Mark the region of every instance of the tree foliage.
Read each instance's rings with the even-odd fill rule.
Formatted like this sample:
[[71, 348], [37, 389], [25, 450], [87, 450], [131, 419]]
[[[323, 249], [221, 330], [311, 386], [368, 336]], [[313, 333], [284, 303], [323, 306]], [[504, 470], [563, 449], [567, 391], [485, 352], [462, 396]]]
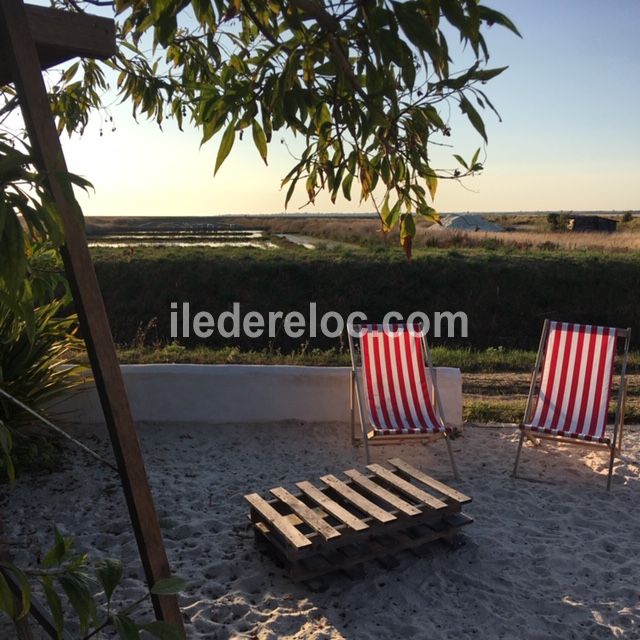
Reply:
[[[181, 128], [186, 121], [201, 128], [203, 144], [216, 135], [219, 141], [213, 170], [218, 170], [242, 135], [249, 135], [266, 164], [269, 146], [284, 129], [301, 139], [301, 151], [282, 183], [286, 205], [296, 189], [303, 189], [310, 204], [325, 189], [333, 202], [340, 195], [372, 201], [386, 231], [400, 224], [402, 241], [409, 245], [415, 229], [414, 216], [435, 218], [434, 200], [440, 179], [458, 179], [483, 169], [478, 152], [466, 160], [456, 153], [457, 170], [433, 166], [431, 155], [432, 145], [445, 143], [452, 133], [447, 111], [456, 104], [484, 141], [488, 140], [481, 112], [493, 107], [482, 86], [506, 68], [488, 68], [489, 52], [484, 34], [493, 24], [520, 34], [508, 17], [475, 0], [353, 0], [345, 2], [311, 0], [116, 0], [114, 4], [97, 0], [55, 0], [71, 10], [83, 10], [92, 4], [112, 6], [117, 18], [119, 53], [106, 64], [115, 71], [118, 94], [131, 104], [134, 116], [155, 119], [159, 124], [171, 117]], [[91, 110], [99, 106], [107, 82], [100, 62], [82, 61], [69, 68], [51, 92], [60, 130], [74, 131], [85, 127]], [[464, 68], [454, 65], [452, 49], [469, 62]]]

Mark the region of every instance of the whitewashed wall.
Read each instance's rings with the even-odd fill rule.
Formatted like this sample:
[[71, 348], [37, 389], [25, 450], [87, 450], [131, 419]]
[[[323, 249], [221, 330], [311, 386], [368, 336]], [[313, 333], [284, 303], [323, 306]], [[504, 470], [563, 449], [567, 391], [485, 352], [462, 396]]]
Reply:
[[[134, 418], [138, 421], [159, 422], [253, 423], [298, 420], [306, 422], [349, 422], [349, 389], [350, 369], [345, 367], [320, 367], [265, 365], [216, 365], [162, 364], [158, 365], [123, 365], [122, 370]], [[87, 383], [82, 389], [59, 401], [52, 408], [53, 413], [66, 420], [74, 422], [103, 422], [103, 417], [94, 383]], [[453, 368], [438, 368], [437, 373], [442, 401], [447, 421], [452, 426], [462, 425], [462, 383], [460, 370]]]

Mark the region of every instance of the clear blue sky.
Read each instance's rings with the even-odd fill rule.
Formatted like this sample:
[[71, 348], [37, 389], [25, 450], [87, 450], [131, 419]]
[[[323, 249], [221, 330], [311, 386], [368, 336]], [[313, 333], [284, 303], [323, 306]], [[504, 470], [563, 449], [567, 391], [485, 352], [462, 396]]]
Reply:
[[[640, 0], [517, 0], [486, 0], [486, 4], [509, 15], [523, 34], [523, 40], [496, 26], [486, 33], [493, 66], [510, 65], [507, 71], [484, 88], [504, 120], [502, 124], [488, 111], [485, 118], [489, 138], [483, 174], [460, 184], [443, 183], [434, 204], [439, 211], [615, 210], [640, 209]], [[106, 125], [101, 138], [97, 121], [82, 138], [64, 141], [69, 168], [93, 181], [97, 192], [80, 200], [86, 215], [198, 215], [275, 212], [283, 211], [284, 197], [278, 186], [292, 164], [284, 148], [277, 143], [269, 149], [269, 167], [265, 167], [249, 139], [235, 146], [230, 157], [214, 179], [212, 171], [218, 140], [199, 149], [200, 135], [195, 131], [179, 132], [169, 124], [162, 133], [153, 123], [134, 124], [127, 106], [113, 109], [117, 130], [112, 133]], [[451, 113], [454, 149], [438, 152], [441, 167], [453, 167], [453, 151], [469, 157], [482, 141], [458, 115], [456, 106]], [[371, 203], [339, 201], [333, 206], [327, 198], [321, 198], [315, 207], [304, 211], [372, 211]], [[295, 212], [304, 200], [302, 195], [288, 209]]]

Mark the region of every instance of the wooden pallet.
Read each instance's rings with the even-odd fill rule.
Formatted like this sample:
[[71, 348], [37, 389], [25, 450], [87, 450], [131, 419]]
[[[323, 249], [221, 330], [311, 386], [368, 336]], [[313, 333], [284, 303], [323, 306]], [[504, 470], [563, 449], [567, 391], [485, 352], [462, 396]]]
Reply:
[[306, 481], [296, 483], [299, 490], [295, 495], [281, 487], [270, 489], [273, 498], [266, 500], [256, 493], [244, 496], [250, 505], [250, 515], [258, 543], [264, 543], [283, 561], [289, 575], [295, 581], [306, 580], [338, 570], [348, 570], [374, 558], [391, 565], [393, 554], [406, 549], [419, 549], [427, 543], [440, 539], [451, 539], [461, 527], [474, 521], [460, 509], [472, 499], [397, 458], [389, 460], [392, 470], [377, 464], [367, 465], [368, 474], [351, 469], [344, 472], [346, 480], [328, 474], [320, 478], [322, 486]]

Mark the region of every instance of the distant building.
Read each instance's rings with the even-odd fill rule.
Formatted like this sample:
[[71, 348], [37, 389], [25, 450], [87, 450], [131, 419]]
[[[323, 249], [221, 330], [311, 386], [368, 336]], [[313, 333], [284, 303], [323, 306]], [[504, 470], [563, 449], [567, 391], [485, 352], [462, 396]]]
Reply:
[[585, 215], [571, 215], [568, 219], [567, 226], [567, 230], [577, 232], [592, 232], [596, 231], [605, 232], [615, 232], [617, 228], [617, 221], [599, 216]]

